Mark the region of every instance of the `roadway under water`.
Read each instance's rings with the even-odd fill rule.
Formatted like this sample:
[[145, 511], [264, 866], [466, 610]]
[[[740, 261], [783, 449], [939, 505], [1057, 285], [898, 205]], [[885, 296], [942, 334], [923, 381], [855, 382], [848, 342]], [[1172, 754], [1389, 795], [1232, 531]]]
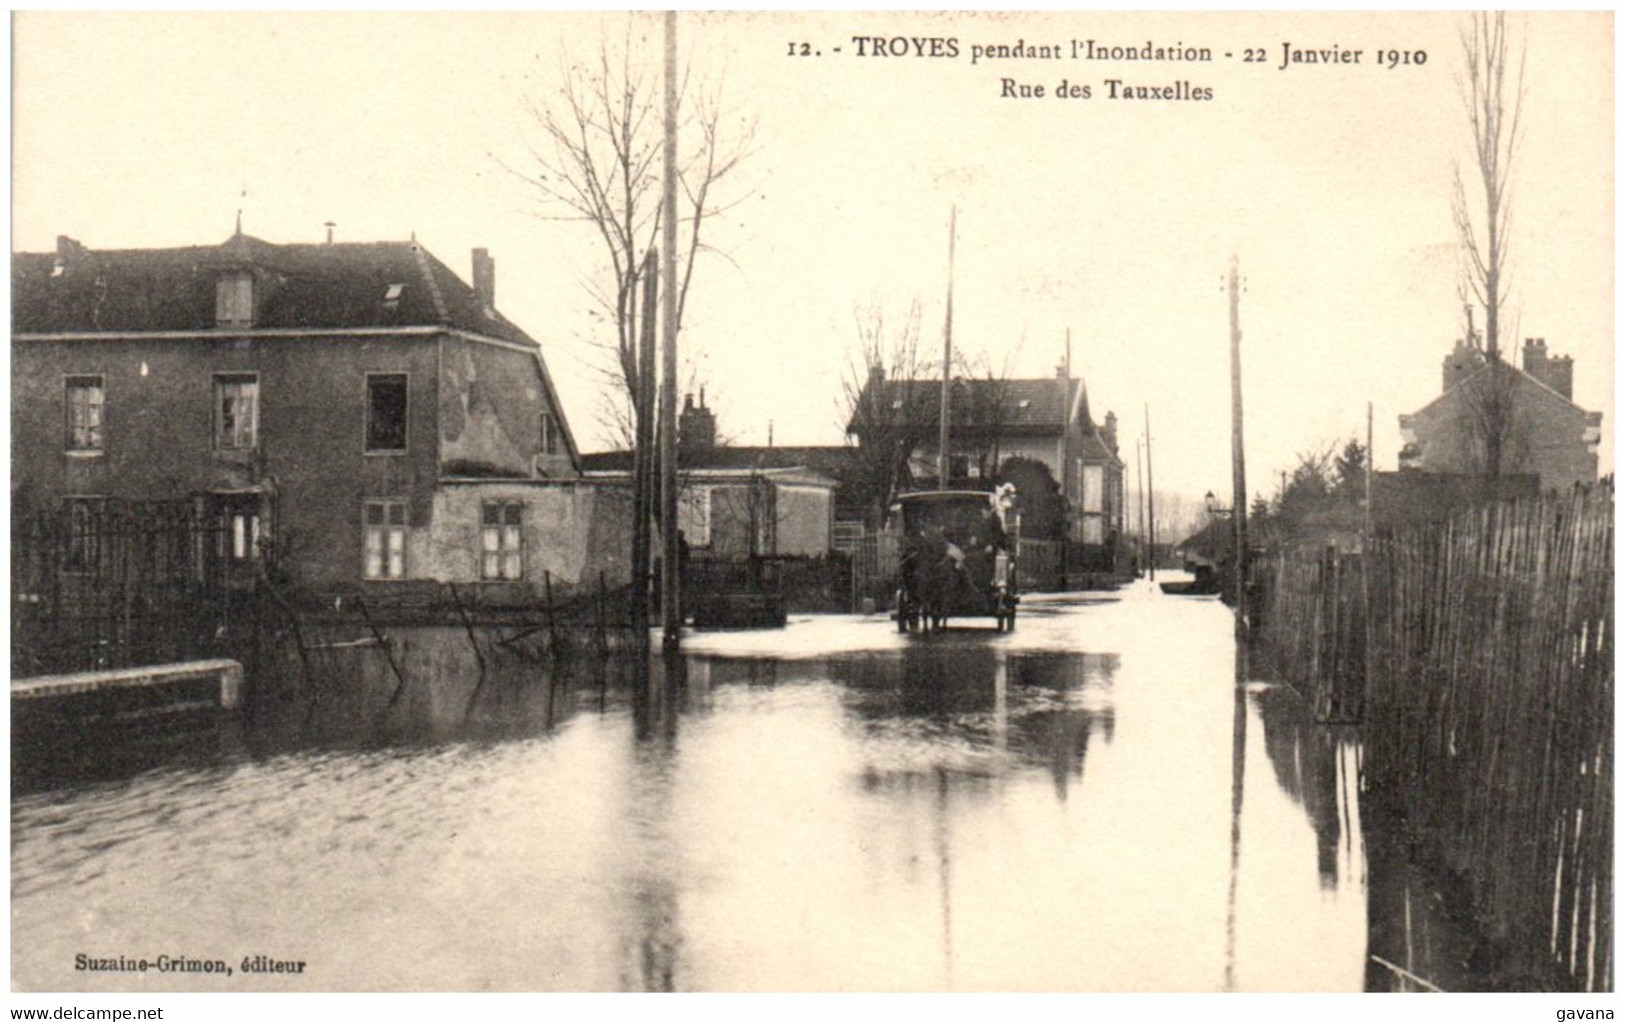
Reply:
[[[486, 648], [482, 670], [461, 630], [397, 632], [401, 689], [377, 650], [354, 650], [354, 672], [287, 720], [261, 716], [167, 741], [151, 736], [111, 746], [73, 772], [13, 778], [12, 967], [17, 990], [1361, 990], [1369, 983], [1367, 857], [1357, 805], [1359, 749], [1354, 733], [1314, 725], [1293, 691], [1238, 677], [1229, 610], [1212, 600], [1166, 597], [1143, 583], [1119, 593], [1028, 601], [1014, 635], [974, 621], [939, 636], [902, 637], [882, 617], [797, 620], [787, 631], [693, 635], [675, 661], [578, 663], [556, 671]], [[233, 974], [79, 970], [78, 955], [93, 959], [185, 958], [229, 963]], [[299, 974], [243, 973], [252, 957], [306, 963]]]

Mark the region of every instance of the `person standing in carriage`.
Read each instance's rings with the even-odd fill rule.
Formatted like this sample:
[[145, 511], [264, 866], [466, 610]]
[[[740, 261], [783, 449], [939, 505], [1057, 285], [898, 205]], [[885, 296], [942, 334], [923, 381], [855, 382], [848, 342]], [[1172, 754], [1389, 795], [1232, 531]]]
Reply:
[[967, 539], [964, 560], [965, 573], [979, 591], [983, 591], [995, 581], [997, 560], [1000, 554], [1008, 554], [1008, 537], [1004, 527], [1003, 512], [1006, 502], [1013, 494], [1013, 488], [1006, 483], [989, 496], [989, 500], [971, 526]]

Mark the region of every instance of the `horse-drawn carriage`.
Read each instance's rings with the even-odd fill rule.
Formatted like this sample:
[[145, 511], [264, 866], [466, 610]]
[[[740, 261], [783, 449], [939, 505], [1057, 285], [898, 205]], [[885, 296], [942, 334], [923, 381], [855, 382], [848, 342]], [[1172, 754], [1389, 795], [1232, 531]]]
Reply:
[[999, 631], [1014, 629], [1018, 597], [1015, 590], [1015, 566], [1001, 519], [1009, 492], [955, 491], [921, 491], [903, 495], [893, 509], [891, 527], [900, 534], [900, 554], [894, 614], [900, 632], [942, 629], [950, 617], [992, 616]]

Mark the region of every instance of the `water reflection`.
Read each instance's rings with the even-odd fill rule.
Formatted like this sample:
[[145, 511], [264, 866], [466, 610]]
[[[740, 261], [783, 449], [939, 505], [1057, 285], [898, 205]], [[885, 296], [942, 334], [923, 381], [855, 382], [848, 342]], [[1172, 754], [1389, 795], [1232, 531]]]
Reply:
[[1264, 741], [1275, 781], [1304, 810], [1317, 836], [1317, 865], [1322, 885], [1330, 891], [1342, 883], [1359, 883], [1360, 839], [1358, 823], [1359, 747], [1357, 731], [1347, 726], [1315, 724], [1308, 714], [1302, 698], [1288, 685], [1257, 686], [1252, 697], [1265, 723]]
[[994, 778], [1010, 768], [1037, 765], [1049, 770], [1056, 796], [1064, 801], [1071, 786], [1081, 780], [1092, 734], [1111, 741], [1116, 717], [1110, 700], [1117, 655], [1045, 652], [1014, 653], [988, 646], [915, 647], [898, 657], [862, 657], [831, 660], [823, 669], [848, 690], [847, 708], [877, 741], [877, 752], [899, 744], [912, 750], [935, 749], [938, 757], [898, 763], [882, 757], [864, 776], [870, 789], [889, 783], [909, 783], [915, 775], [936, 770], [972, 778]]
[[[1129, 603], [1060, 609], [1011, 642], [957, 634], [833, 658], [621, 657], [548, 664], [454, 628], [395, 634], [392, 648], [332, 647], [270, 656], [243, 724], [102, 779], [56, 776], [13, 798], [13, 973], [19, 987], [119, 989], [118, 977], [74, 975], [71, 956], [86, 947], [254, 950], [318, 962], [304, 989], [864, 990], [1009, 989], [1146, 990], [1357, 986], [1363, 970], [1364, 919], [1327, 893], [1324, 847], [1347, 848], [1350, 829], [1340, 812], [1351, 779], [1276, 694], [1232, 683], [1228, 621], [1198, 605], [1174, 608], [1185, 641], [1105, 652], [1063, 652], [1064, 629], [1137, 612]], [[258, 978], [265, 989], [295, 989], [284, 979]], [[1332, 967], [1305, 968], [1306, 947]]]

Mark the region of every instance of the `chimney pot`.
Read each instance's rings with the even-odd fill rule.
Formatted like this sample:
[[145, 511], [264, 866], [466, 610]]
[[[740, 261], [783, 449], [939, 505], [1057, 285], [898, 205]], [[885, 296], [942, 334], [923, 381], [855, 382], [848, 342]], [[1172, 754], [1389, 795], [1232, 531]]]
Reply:
[[472, 249], [473, 279], [473, 287], [480, 301], [486, 309], [495, 310], [494, 294], [494, 260], [489, 256], [488, 249], [482, 247]]
[[58, 260], [65, 263], [74, 260], [85, 252], [84, 246], [79, 242], [66, 235], [58, 235], [57, 240], [57, 256]]

